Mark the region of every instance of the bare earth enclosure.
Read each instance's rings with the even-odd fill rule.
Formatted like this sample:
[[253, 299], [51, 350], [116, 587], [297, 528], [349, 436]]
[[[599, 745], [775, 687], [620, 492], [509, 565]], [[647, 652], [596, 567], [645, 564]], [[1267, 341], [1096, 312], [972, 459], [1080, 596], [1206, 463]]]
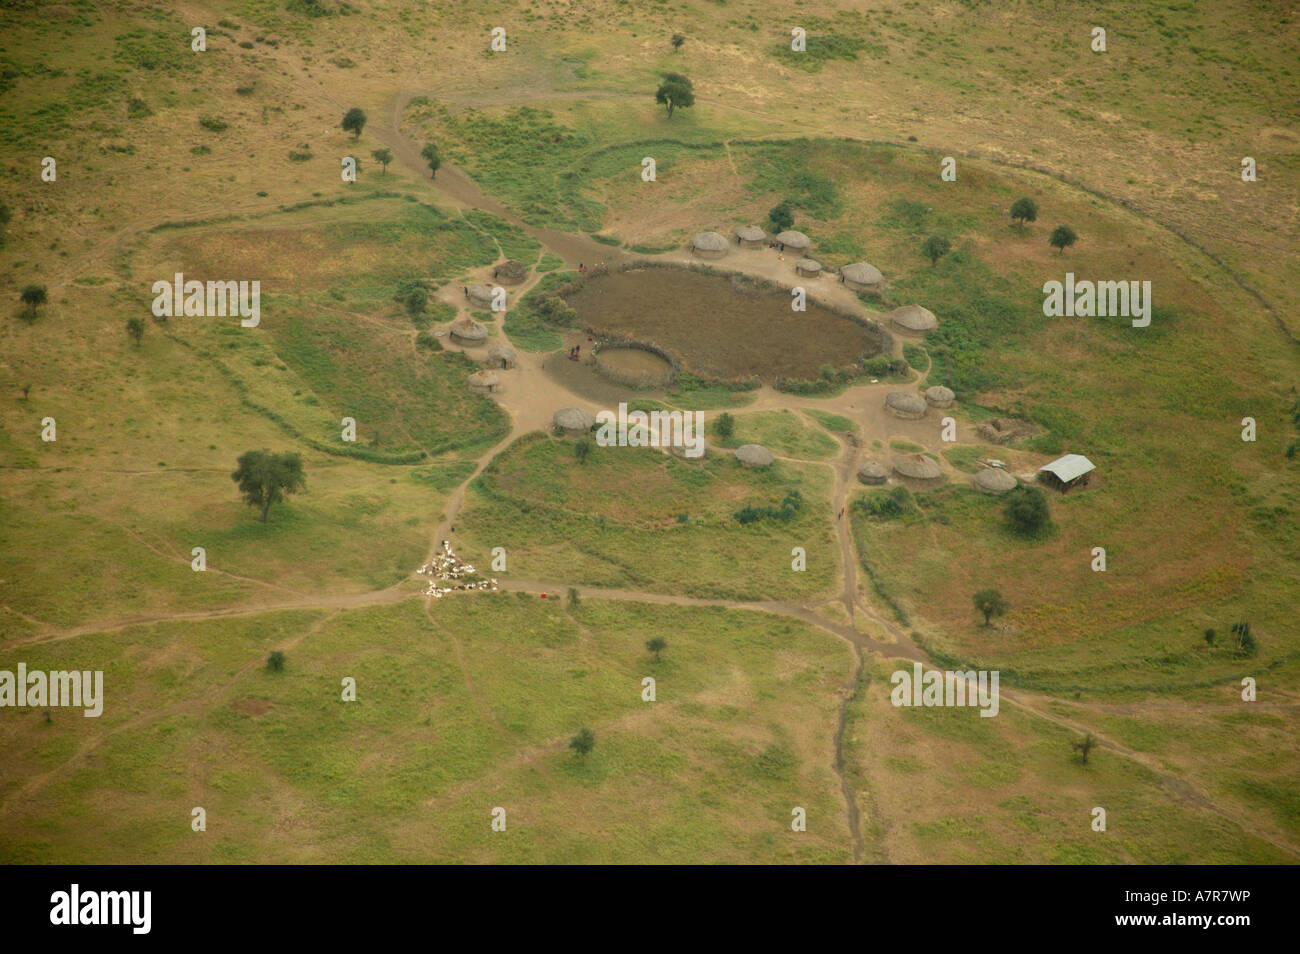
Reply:
[[565, 298], [578, 314], [579, 320], [599, 334], [612, 334], [655, 343], [677, 355], [686, 371], [708, 378], [728, 379], [758, 376], [768, 383], [777, 377], [814, 379], [823, 365], [843, 366], [879, 352], [881, 342], [866, 328], [809, 301], [806, 313], [793, 311], [789, 294], [778, 290], [762, 290], [734, 283], [731, 278], [683, 269], [652, 268], [595, 276]]

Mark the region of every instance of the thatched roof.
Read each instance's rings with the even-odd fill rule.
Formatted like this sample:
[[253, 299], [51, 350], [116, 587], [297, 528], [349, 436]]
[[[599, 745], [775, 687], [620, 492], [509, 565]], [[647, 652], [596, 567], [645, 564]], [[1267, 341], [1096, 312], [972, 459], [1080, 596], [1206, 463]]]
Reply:
[[848, 281], [869, 285], [883, 283], [883, 275], [876, 267], [864, 262], [857, 262], [843, 266], [840, 270], [840, 275]]
[[527, 268], [521, 262], [509, 260], [493, 268], [493, 277], [501, 281], [506, 281], [514, 283], [523, 281], [527, 274]]
[[1015, 488], [1018, 483], [1017, 479], [1005, 470], [1000, 468], [989, 467], [979, 471], [973, 479], [974, 486], [982, 492], [992, 494], [1003, 494]]
[[470, 374], [468, 379], [471, 386], [486, 388], [494, 388], [500, 385], [500, 377], [495, 371], [487, 370], [479, 370]]
[[734, 229], [734, 234], [743, 241], [761, 241], [767, 238], [765, 231], [758, 227], [750, 225], [740, 226]]
[[516, 361], [517, 357], [516, 350], [507, 345], [497, 344], [490, 348], [488, 352], [488, 358], [491, 360], [498, 360], [507, 361], [512, 363]]
[[901, 327], [912, 331], [923, 332], [934, 330], [937, 326], [937, 320], [933, 313], [920, 305], [908, 305], [895, 309], [891, 314], [891, 320]]
[[483, 324], [472, 318], [466, 316], [458, 319], [451, 324], [450, 330], [453, 335], [462, 339], [474, 341], [481, 341], [486, 339], [488, 335], [487, 329]]
[[880, 461], [873, 459], [866, 459], [860, 465], [857, 472], [859, 479], [865, 483], [872, 484], [884, 483], [887, 478], [887, 471], [885, 467]]
[[805, 272], [818, 272], [822, 269], [822, 265], [818, 262], [809, 258], [802, 258], [796, 262], [796, 268]]
[[955, 393], [950, 389], [941, 385], [936, 385], [929, 388], [925, 391], [925, 400], [932, 405], [939, 406], [946, 406], [952, 404], [955, 399]]
[[705, 251], [726, 251], [728, 247], [728, 242], [722, 235], [714, 231], [706, 231], [692, 236], [690, 243], [692, 248]]
[[556, 411], [553, 417], [555, 426], [565, 431], [589, 431], [595, 422], [594, 416], [584, 409], [576, 407], [566, 407]]
[[904, 414], [921, 415], [925, 413], [927, 406], [925, 399], [915, 392], [907, 391], [892, 391], [886, 396], [885, 406], [894, 411]]
[[919, 453], [914, 453], [895, 458], [892, 463], [894, 471], [905, 477], [920, 480], [933, 480], [942, 478], [942, 472], [938, 464], [931, 458]]
[[768, 450], [759, 444], [747, 444], [739, 447], [735, 452], [735, 457], [745, 466], [755, 468], [770, 466], [775, 460], [774, 455]]
[[794, 230], [788, 230], [780, 233], [775, 237], [776, 241], [785, 245], [786, 247], [796, 249], [808, 249], [811, 245], [811, 241], [804, 233]]
[[476, 284], [468, 286], [468, 296], [470, 300], [476, 303], [488, 306], [492, 304], [492, 290], [489, 286], [481, 284]]

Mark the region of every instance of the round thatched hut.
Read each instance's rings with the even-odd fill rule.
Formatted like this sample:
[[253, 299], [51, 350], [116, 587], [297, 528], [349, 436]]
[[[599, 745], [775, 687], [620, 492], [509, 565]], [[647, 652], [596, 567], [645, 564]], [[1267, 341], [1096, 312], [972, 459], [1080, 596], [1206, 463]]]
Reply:
[[797, 274], [806, 277], [815, 278], [820, 277], [822, 271], [822, 267], [820, 263], [810, 258], [803, 258], [796, 262], [795, 267]]
[[487, 328], [480, 322], [465, 315], [453, 322], [449, 328], [452, 339], [460, 343], [470, 345], [481, 345], [488, 336]]
[[800, 250], [805, 250], [811, 248], [811, 241], [804, 233], [794, 230], [786, 230], [775, 236], [775, 241], [789, 249]]
[[884, 279], [882, 274], [876, 267], [864, 262], [857, 262], [843, 266], [839, 271], [842, 282], [848, 287], [854, 290], [869, 291], [878, 291], [882, 288]]
[[762, 468], [770, 466], [775, 460], [774, 455], [768, 450], [759, 444], [745, 444], [736, 449], [734, 457], [745, 466], [751, 468]]
[[925, 399], [915, 392], [907, 391], [892, 391], [886, 396], [885, 407], [887, 411], [897, 417], [905, 419], [919, 419], [925, 416], [927, 405]]
[[514, 285], [524, 281], [527, 276], [527, 268], [521, 262], [509, 260], [493, 268], [493, 279], [504, 285]]
[[755, 226], [738, 226], [734, 231], [737, 239], [737, 243], [743, 247], [760, 247], [766, 243], [767, 236], [764, 230]]
[[499, 344], [488, 349], [487, 366], [491, 368], [508, 369], [515, 368], [517, 361], [517, 353], [511, 346]]
[[942, 471], [936, 461], [931, 458], [919, 453], [913, 453], [895, 458], [892, 463], [893, 470], [898, 475], [916, 483], [928, 486], [935, 486], [942, 482], [943, 478]]
[[493, 298], [492, 288], [486, 285], [480, 284], [467, 286], [466, 295], [471, 304], [487, 309], [491, 309]]
[[557, 431], [568, 437], [580, 437], [590, 432], [595, 422], [594, 416], [584, 409], [575, 407], [567, 407], [556, 411], [553, 417], [554, 425]]
[[916, 305], [908, 305], [895, 309], [890, 316], [891, 322], [897, 329], [912, 335], [925, 335], [937, 328], [937, 320], [933, 313], [923, 307]]
[[888, 474], [886, 468], [880, 461], [873, 459], [866, 459], [859, 467], [857, 473], [858, 478], [862, 483], [870, 485], [878, 485], [886, 482]]
[[929, 388], [925, 391], [925, 400], [931, 406], [938, 408], [947, 408], [952, 406], [955, 400], [955, 393], [950, 389], [941, 385], [936, 385]]
[[500, 391], [502, 387], [500, 377], [495, 371], [487, 370], [479, 370], [470, 374], [468, 380], [469, 389], [473, 392], [479, 394], [490, 394]]
[[997, 495], [1005, 494], [1019, 485], [1017, 479], [1005, 470], [1000, 468], [990, 467], [979, 471], [974, 477], [972, 482], [975, 488], [983, 493]]
[[728, 250], [727, 240], [719, 233], [712, 231], [707, 231], [692, 236], [690, 243], [691, 250], [700, 257], [714, 259], [724, 257]]

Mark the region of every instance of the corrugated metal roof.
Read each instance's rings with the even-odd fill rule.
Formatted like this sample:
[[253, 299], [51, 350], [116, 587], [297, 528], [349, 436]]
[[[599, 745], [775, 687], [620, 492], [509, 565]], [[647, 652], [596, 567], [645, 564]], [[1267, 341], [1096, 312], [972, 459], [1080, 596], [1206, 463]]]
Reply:
[[1051, 473], [1063, 482], [1071, 482], [1096, 468], [1085, 456], [1074, 454], [1068, 454], [1040, 468], [1040, 472], [1046, 471]]

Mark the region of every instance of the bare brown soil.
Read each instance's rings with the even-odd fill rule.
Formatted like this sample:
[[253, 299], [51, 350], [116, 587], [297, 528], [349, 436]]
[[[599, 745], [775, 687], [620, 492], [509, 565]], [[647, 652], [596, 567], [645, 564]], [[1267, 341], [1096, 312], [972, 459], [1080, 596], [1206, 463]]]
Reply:
[[790, 295], [777, 291], [748, 294], [739, 293], [728, 278], [680, 269], [653, 268], [595, 276], [566, 298], [584, 324], [599, 332], [652, 342], [679, 356], [685, 370], [708, 378], [729, 379], [757, 376], [769, 382], [778, 377], [817, 379], [822, 365], [842, 366], [878, 351], [881, 343], [865, 328], [810, 301], [806, 313], [792, 310]]

